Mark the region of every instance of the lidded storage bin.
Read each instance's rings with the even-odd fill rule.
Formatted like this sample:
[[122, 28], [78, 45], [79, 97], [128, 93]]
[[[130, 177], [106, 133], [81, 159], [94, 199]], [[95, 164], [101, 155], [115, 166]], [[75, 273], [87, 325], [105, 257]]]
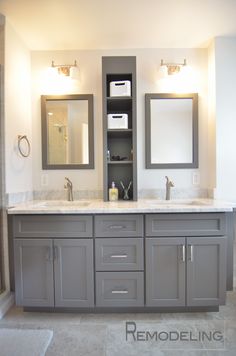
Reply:
[[119, 96], [131, 96], [131, 83], [129, 80], [126, 80], [122, 81], [111, 81], [110, 84], [110, 97]]

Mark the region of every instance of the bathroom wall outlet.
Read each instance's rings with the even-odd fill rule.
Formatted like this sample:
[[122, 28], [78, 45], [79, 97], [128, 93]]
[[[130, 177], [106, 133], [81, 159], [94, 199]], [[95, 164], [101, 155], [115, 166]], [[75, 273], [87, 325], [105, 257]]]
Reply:
[[41, 186], [48, 186], [48, 174], [42, 174], [41, 177]]
[[200, 183], [200, 176], [199, 172], [194, 172], [192, 176], [192, 183], [194, 186], [198, 186]]

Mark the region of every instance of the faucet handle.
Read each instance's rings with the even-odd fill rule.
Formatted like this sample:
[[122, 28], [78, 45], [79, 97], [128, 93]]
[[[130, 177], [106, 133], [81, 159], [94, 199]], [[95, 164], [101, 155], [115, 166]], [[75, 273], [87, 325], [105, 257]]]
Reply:
[[166, 184], [170, 186], [170, 187], [174, 187], [174, 183], [170, 180], [168, 176], [165, 176], [166, 180]]
[[65, 177], [65, 179], [67, 183], [68, 184], [72, 186], [72, 184], [71, 180], [67, 177]]

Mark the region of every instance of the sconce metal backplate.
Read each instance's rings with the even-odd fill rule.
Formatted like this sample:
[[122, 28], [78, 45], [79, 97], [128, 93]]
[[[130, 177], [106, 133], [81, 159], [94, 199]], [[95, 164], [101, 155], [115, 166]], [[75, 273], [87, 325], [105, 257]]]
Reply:
[[70, 69], [73, 67], [77, 67], [77, 62], [75, 59], [74, 64], [65, 65], [67, 64], [60, 65], [56, 65], [53, 60], [51, 65], [53, 68], [57, 68], [58, 74], [61, 75], [66, 76], [70, 76]]
[[185, 58], [183, 63], [164, 63], [163, 58], [161, 61], [161, 66], [165, 66], [167, 67], [167, 71], [168, 75], [173, 75], [179, 73], [181, 71], [182, 67], [187, 65], [186, 59]]

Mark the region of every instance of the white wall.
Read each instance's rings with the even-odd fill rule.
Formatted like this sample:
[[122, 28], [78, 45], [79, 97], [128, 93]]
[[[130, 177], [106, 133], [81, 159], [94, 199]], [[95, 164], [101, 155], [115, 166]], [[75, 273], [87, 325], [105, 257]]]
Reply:
[[220, 37], [215, 39], [215, 77], [216, 123], [216, 184], [215, 197], [219, 199], [224, 199], [236, 201], [236, 120], [236, 87], [235, 83], [236, 73], [236, 38], [222, 38]]
[[5, 33], [5, 144], [6, 150], [5, 154], [6, 162], [6, 193], [12, 193], [30, 191], [32, 190], [32, 155], [28, 158], [24, 158], [19, 155], [17, 148], [17, 136], [26, 134], [32, 144], [31, 103], [31, 83], [30, 81], [31, 71], [30, 52], [22, 41], [9, 22], [6, 20]]
[[[199, 170], [201, 178], [201, 187], [206, 188], [208, 187], [208, 138], [208, 108], [207, 54], [207, 50], [203, 49], [140, 49], [142, 50], [66, 51], [39, 51], [32, 52], [32, 97], [33, 141], [33, 185], [35, 190], [48, 189], [62, 189], [65, 175], [69, 176], [73, 181], [75, 189], [102, 189], [102, 99], [101, 56], [135, 55], [137, 59], [137, 108], [138, 162], [138, 190], [164, 188], [165, 181], [164, 177], [167, 173], [174, 180], [176, 188], [187, 188], [192, 187], [192, 176], [193, 170], [188, 169], [172, 170], [145, 170], [145, 119], [144, 94], [154, 92], [172, 92], [176, 90], [187, 92], [199, 92]], [[53, 171], [41, 171], [41, 129], [40, 98], [41, 94], [57, 94], [59, 93], [94, 93], [95, 148], [95, 170], [65, 171], [61, 170]], [[61, 88], [57, 83], [56, 89], [48, 80], [46, 70], [54, 59], [55, 64], [73, 63], [76, 58], [80, 72], [80, 80], [69, 83], [64, 83]], [[188, 63], [192, 68], [194, 75], [190, 74], [191, 80], [183, 87], [183, 81], [170, 78], [163, 80], [159, 75], [160, 62], [162, 58], [166, 61], [181, 62], [186, 58]], [[41, 186], [41, 174], [48, 174], [48, 186]]]
[[208, 160], [209, 164], [208, 169], [208, 184], [209, 188], [213, 192], [216, 185], [216, 84], [215, 53], [215, 43], [213, 40], [208, 49]]

